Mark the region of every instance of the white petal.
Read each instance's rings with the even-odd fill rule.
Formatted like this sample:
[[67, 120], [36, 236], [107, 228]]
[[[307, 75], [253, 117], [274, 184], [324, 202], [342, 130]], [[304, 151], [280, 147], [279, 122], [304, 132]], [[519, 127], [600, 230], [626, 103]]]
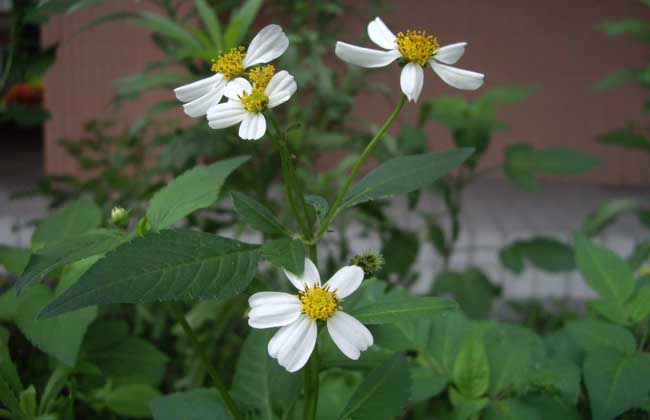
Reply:
[[359, 288], [364, 278], [364, 272], [362, 268], [357, 266], [351, 265], [353, 266], [347, 266], [340, 269], [327, 281], [323, 287], [327, 287], [332, 291], [337, 290], [337, 297], [342, 299], [350, 295]]
[[261, 306], [271, 305], [286, 304], [297, 302], [299, 303], [299, 299], [296, 295], [280, 292], [259, 292], [254, 294], [249, 298], [248, 303], [251, 308], [255, 308]]
[[453, 64], [457, 62], [461, 57], [464, 53], [467, 42], [461, 42], [441, 47], [436, 53], [433, 58], [436, 60], [446, 64]]
[[464, 90], [474, 90], [480, 87], [484, 81], [484, 76], [483, 74], [457, 68], [438, 63], [434, 61], [431, 64], [433, 69], [443, 81], [453, 87]]
[[301, 306], [300, 301], [296, 298], [294, 302], [278, 304], [274, 304], [259, 306], [252, 308], [249, 313], [249, 318], [248, 322], [251, 327], [260, 329], [286, 326], [297, 320], [301, 313]]
[[245, 92], [250, 93], [252, 90], [252, 86], [249, 81], [241, 77], [239, 77], [232, 80], [228, 81], [225, 87], [224, 91], [224, 95], [230, 99], [239, 101], [240, 98], [244, 91]]
[[360, 352], [365, 350], [373, 344], [373, 337], [369, 330], [360, 322], [355, 318], [342, 311], [336, 311], [331, 318], [327, 319], [327, 329], [332, 339], [345, 356], [356, 361], [360, 356]]
[[305, 287], [304, 286], [305, 284], [312, 288], [315, 285], [320, 285], [320, 276], [318, 271], [314, 263], [309, 259], [305, 257], [304, 267], [304, 271], [302, 275], [298, 276], [284, 269], [285, 274], [287, 277], [296, 288], [301, 291], [304, 291]]
[[268, 344], [267, 348], [269, 355], [273, 358], [277, 358], [279, 353], [287, 342], [288, 338], [293, 336], [295, 332], [300, 326], [301, 323], [305, 321], [306, 316], [303, 315], [298, 317], [298, 319], [292, 323], [279, 329], [273, 336], [270, 340]]
[[239, 136], [244, 140], [258, 140], [265, 134], [266, 130], [266, 121], [264, 115], [260, 113], [254, 113], [248, 112], [242, 121], [242, 123], [239, 128]]
[[241, 102], [231, 100], [227, 102], [215, 105], [209, 108], [207, 114], [207, 118], [209, 122], [209, 126], [214, 129], [226, 128], [237, 124], [241, 122], [247, 114], [242, 105]]
[[274, 75], [270, 81], [265, 89], [265, 92], [269, 98], [274, 94], [281, 91], [288, 91], [290, 95], [293, 95], [297, 89], [297, 85], [293, 76], [285, 70], [282, 70]]
[[223, 74], [217, 73], [211, 76], [174, 89], [175, 94], [178, 99], [183, 102], [190, 102], [204, 95], [210, 91], [213, 85], [222, 81], [223, 79]]
[[304, 366], [308, 360], [315, 346], [317, 335], [317, 322], [301, 314], [299, 320], [295, 322], [298, 324], [290, 333], [282, 337], [284, 341], [277, 346], [282, 346], [277, 353], [277, 359], [280, 365], [290, 372], [295, 372]]
[[398, 50], [383, 51], [365, 48], [356, 46], [342, 42], [337, 42], [335, 52], [340, 59], [349, 63], [364, 67], [370, 68], [383, 67], [391, 63], [401, 55]]
[[205, 115], [210, 107], [219, 103], [223, 96], [223, 90], [225, 83], [221, 82], [213, 86], [212, 90], [200, 97], [183, 105], [184, 112], [191, 117], [199, 117]]
[[378, 16], [374, 20], [369, 23], [367, 28], [368, 34], [370, 38], [373, 42], [381, 47], [386, 49], [391, 50], [396, 48], [396, 37]]
[[273, 108], [287, 101], [291, 98], [291, 94], [287, 91], [281, 91], [277, 92], [272, 95], [268, 96], [268, 108]]
[[267, 63], [279, 57], [285, 52], [289, 45], [289, 41], [279, 25], [271, 24], [262, 29], [254, 38], [250, 44], [243, 62], [244, 67], [247, 68], [256, 64]]
[[407, 97], [409, 101], [416, 102], [418, 99], [422, 89], [423, 83], [423, 70], [421, 66], [415, 63], [407, 63], [402, 70], [400, 80], [401, 88], [403, 92]]

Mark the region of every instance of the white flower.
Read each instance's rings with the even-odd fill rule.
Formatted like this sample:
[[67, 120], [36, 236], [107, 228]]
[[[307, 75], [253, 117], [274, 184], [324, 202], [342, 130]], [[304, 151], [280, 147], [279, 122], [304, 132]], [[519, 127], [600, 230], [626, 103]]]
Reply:
[[207, 115], [210, 127], [216, 129], [229, 127], [241, 123], [239, 130], [239, 136], [245, 140], [256, 140], [262, 137], [266, 131], [266, 120], [262, 112], [268, 108], [273, 108], [287, 101], [298, 88], [292, 75], [283, 70], [273, 75], [271, 79], [265, 81], [263, 76], [260, 76], [260, 82], [255, 82], [255, 87], [243, 78], [234, 79], [225, 89], [225, 96], [229, 98], [227, 102], [214, 105], [208, 110]]
[[302, 368], [308, 360], [316, 344], [318, 320], [326, 321], [327, 329], [332, 339], [345, 356], [355, 360], [360, 357], [360, 353], [373, 344], [373, 337], [369, 330], [355, 318], [342, 311], [340, 306], [341, 300], [352, 294], [361, 285], [364, 275], [363, 270], [357, 266], [346, 266], [337, 271], [325, 284], [321, 286], [319, 273], [311, 260], [306, 259], [303, 276], [298, 276], [285, 270], [285, 274], [298, 290], [298, 295], [278, 292], [262, 292], [252, 295], [249, 299], [250, 310], [249, 317], [249, 326], [259, 329], [281, 327], [270, 340], [268, 344], [269, 355], [278, 360], [279, 364], [290, 372], [294, 372]]
[[226, 87], [231, 81], [246, 74], [246, 69], [256, 65], [270, 62], [283, 54], [288, 47], [289, 41], [279, 25], [271, 24], [262, 29], [253, 39], [247, 49], [243, 46], [232, 49], [226, 53], [221, 53], [219, 57], [213, 61], [212, 70], [216, 72], [213, 76], [179, 87], [174, 90], [176, 97], [182, 102], [186, 102], [183, 106], [185, 113], [191, 117], [199, 117], [204, 115], [211, 106], [220, 102]]
[[335, 52], [339, 58], [349, 63], [368, 68], [385, 67], [400, 57], [404, 64], [400, 79], [401, 89], [410, 101], [417, 101], [423, 87], [423, 67], [430, 65], [435, 73], [445, 82], [455, 88], [467, 90], [473, 90], [478, 88], [483, 84], [484, 78], [483, 74], [457, 68], [450, 66], [458, 61], [463, 54], [467, 43], [462, 42], [440, 47], [436, 38], [423, 31], [415, 31], [399, 32], [397, 36], [391, 32], [381, 19], [377, 17], [368, 24], [368, 34], [371, 40], [386, 51], [364, 48], [341, 42], [337, 42]]

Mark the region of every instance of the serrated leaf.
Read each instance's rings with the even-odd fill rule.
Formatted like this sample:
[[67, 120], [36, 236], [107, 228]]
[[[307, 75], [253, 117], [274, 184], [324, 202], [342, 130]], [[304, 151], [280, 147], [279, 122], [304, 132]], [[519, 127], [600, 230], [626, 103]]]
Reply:
[[340, 420], [348, 418], [354, 420], [366, 419], [371, 420], [389, 420], [402, 414], [409, 397], [410, 382], [408, 361], [400, 354], [396, 354], [383, 365], [371, 371], [363, 382], [358, 387], [340, 416]]
[[445, 175], [462, 164], [474, 151], [470, 148], [461, 148], [447, 151], [399, 157], [386, 161], [352, 186], [344, 198], [340, 208], [347, 208], [367, 201], [410, 192], [431, 184], [439, 178]]
[[26, 288], [34, 284], [40, 280], [51, 271], [70, 263], [95, 255], [102, 254], [116, 247], [126, 240], [127, 238], [109, 230], [101, 229], [86, 232], [80, 235], [68, 238], [63, 242], [45, 246], [31, 255], [22, 275], [17, 282], [16, 287], [19, 294]]
[[223, 401], [215, 389], [210, 389], [199, 388], [184, 392], [180, 392], [157, 397], [153, 399], [149, 403], [154, 420], [229, 420], [231, 417], [227, 410]]
[[609, 420], [615, 418], [629, 409], [642, 407], [647, 401], [650, 390], [650, 355], [639, 353], [625, 355], [617, 352], [601, 351], [590, 354], [585, 361], [583, 366], [585, 383], [589, 397], [592, 415], [594, 420]]
[[262, 247], [262, 256], [278, 268], [283, 268], [297, 275], [301, 275], [304, 271], [305, 251], [304, 244], [300, 241], [288, 238], [279, 239], [267, 242]]
[[377, 324], [394, 323], [417, 320], [447, 311], [452, 311], [457, 309], [456, 303], [450, 300], [436, 297], [421, 297], [412, 295], [410, 296], [387, 296], [377, 301], [352, 310], [350, 314], [354, 316], [360, 321], [365, 324]]
[[274, 360], [268, 356], [267, 345], [272, 335], [265, 331], [251, 331], [244, 343], [236, 367], [232, 388], [233, 397], [244, 407], [252, 409], [256, 412], [260, 420], [272, 420], [276, 418], [276, 413], [281, 414], [287, 410], [294, 396], [299, 390], [301, 381], [299, 375], [291, 375]]
[[466, 337], [454, 364], [454, 368], [452, 373], [454, 383], [464, 398], [472, 400], [478, 399], [484, 395], [487, 391], [490, 377], [490, 368], [483, 340], [482, 333], [479, 327], [475, 325]]
[[275, 234], [288, 235], [287, 231], [271, 211], [266, 207], [252, 198], [237, 192], [232, 192], [232, 198], [235, 211], [241, 216], [243, 222], [249, 225], [255, 229], [268, 234]]
[[612, 251], [605, 247], [592, 242], [583, 235], [579, 234], [576, 237], [576, 262], [579, 269], [586, 282], [602, 297], [606, 299], [610, 299], [618, 303], [622, 303], [633, 293], [634, 287], [634, 279], [632, 270], [626, 262]]
[[93, 201], [83, 198], [74, 202], [60, 211], [51, 215], [37, 225], [32, 237], [31, 242], [32, 249], [37, 249], [49, 243], [59, 242], [98, 227], [101, 223], [102, 219], [102, 211]]
[[148, 234], [119, 247], [97, 263], [83, 275], [79, 281], [47, 306], [39, 316], [46, 318], [92, 305], [118, 303], [131, 303], [193, 299], [227, 298], [236, 295], [246, 288], [255, 274], [260, 251], [258, 246], [247, 244], [210, 234], [189, 230], [177, 229]]
[[217, 162], [208, 166], [197, 166], [187, 171], [158, 191], [153, 197], [147, 210], [147, 215], [151, 222], [152, 228], [159, 230], [169, 227], [184, 217], [197, 210], [212, 205], [217, 199], [221, 188], [227, 177], [237, 168], [249, 160], [250, 156], [243, 156]]

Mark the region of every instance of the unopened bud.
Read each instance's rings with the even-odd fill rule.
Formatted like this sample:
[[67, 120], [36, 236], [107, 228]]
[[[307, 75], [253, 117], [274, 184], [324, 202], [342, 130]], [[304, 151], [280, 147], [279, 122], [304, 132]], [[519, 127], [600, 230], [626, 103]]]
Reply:
[[115, 225], [121, 228], [125, 228], [128, 227], [129, 219], [128, 219], [130, 211], [116, 205], [111, 211], [111, 222]]
[[356, 256], [351, 260], [351, 264], [361, 267], [363, 270], [366, 278], [371, 276], [380, 271], [383, 266], [385, 261], [383, 257], [378, 251], [374, 250], [369, 250], [361, 254]]

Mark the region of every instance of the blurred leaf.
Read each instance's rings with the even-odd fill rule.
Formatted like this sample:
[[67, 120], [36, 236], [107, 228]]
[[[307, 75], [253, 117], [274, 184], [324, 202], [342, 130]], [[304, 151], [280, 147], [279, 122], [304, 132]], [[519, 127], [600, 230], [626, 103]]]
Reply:
[[587, 236], [593, 236], [599, 233], [605, 228], [612, 223], [621, 215], [628, 212], [636, 210], [640, 204], [639, 198], [627, 197], [626, 198], [614, 199], [607, 202], [589, 215], [585, 221], [582, 229]]
[[639, 81], [643, 73], [642, 69], [633, 68], [629, 68], [612, 73], [599, 80], [594, 86], [594, 90], [602, 90], [607, 89], [618, 86], [633, 81]]
[[210, 206], [217, 200], [221, 188], [227, 177], [236, 169], [249, 160], [251, 156], [241, 156], [220, 161], [208, 166], [197, 166], [185, 172], [157, 192], [151, 200], [147, 212], [153, 228], [159, 230], [169, 227], [184, 217], [199, 209]]
[[411, 395], [410, 400], [413, 402], [428, 400], [428, 399], [437, 395], [444, 390], [447, 384], [447, 378], [442, 375], [435, 375], [430, 368], [422, 366], [411, 368]]
[[500, 251], [500, 257], [503, 264], [514, 272], [519, 274], [523, 269], [524, 260], [527, 260], [538, 268], [550, 272], [561, 272], [575, 270], [574, 250], [566, 244], [555, 239], [540, 236], [525, 240], [515, 241]]
[[619, 303], [623, 303], [633, 292], [634, 288], [634, 280], [633, 273], [630, 267], [623, 259], [607, 248], [592, 242], [583, 235], [579, 234], [576, 237], [576, 263], [584, 279], [601, 297], [612, 300]]
[[290, 374], [268, 355], [267, 346], [272, 334], [267, 331], [257, 331], [253, 330], [249, 334], [242, 347], [235, 371], [232, 388], [233, 397], [248, 411], [253, 411], [257, 414], [256, 418], [263, 420], [272, 420], [290, 408], [293, 398], [300, 388], [300, 376]]
[[639, 269], [650, 257], [650, 240], [646, 240], [636, 244], [636, 245], [631, 255], [627, 259], [628, 264], [635, 270]]
[[626, 35], [633, 35], [642, 42], [646, 42], [650, 41], [650, 22], [645, 20], [635, 19], [631, 19], [615, 22], [605, 22], [599, 25], [600, 28], [606, 32], [609, 36]]
[[20, 276], [23, 272], [30, 258], [31, 252], [30, 250], [23, 248], [0, 245], [0, 265], [9, 273], [15, 276]]
[[444, 296], [448, 294], [452, 296], [458, 303], [461, 309], [470, 317], [476, 319], [488, 318], [494, 299], [500, 294], [500, 289], [491, 283], [489, 279], [481, 270], [475, 268], [471, 268], [463, 272], [443, 272], [438, 275], [434, 281], [434, 293]]
[[377, 275], [381, 278], [388, 278], [392, 274], [396, 274], [401, 278], [407, 274], [415, 261], [419, 250], [420, 242], [417, 236], [410, 232], [397, 229], [389, 229], [383, 232], [381, 253], [384, 258], [385, 263]]
[[[17, 369], [11, 358], [8, 346], [4, 343], [0, 341], [0, 380], [5, 382], [9, 390], [15, 395], [19, 394], [24, 389], [20, 379]], [[1, 397], [0, 401], [2, 401]]]
[[139, 18], [132, 18], [129, 20], [138, 25], [150, 29], [156, 33], [174, 40], [186, 47], [196, 51], [201, 49], [202, 47], [199, 41], [195, 38], [193, 34], [171, 19], [159, 14], [147, 11], [139, 11]]
[[86, 198], [82, 198], [65, 207], [60, 211], [49, 216], [38, 224], [32, 236], [32, 249], [38, 249], [46, 244], [60, 242], [83, 233], [99, 226], [102, 221], [102, 213], [100, 208], [92, 201]]
[[485, 347], [483, 341], [482, 332], [478, 326], [473, 326], [468, 335], [466, 335], [464, 343], [455, 361], [453, 372], [453, 379], [454, 383], [462, 395], [468, 399], [477, 399], [483, 396], [487, 392], [490, 376], [490, 368]]
[[155, 397], [149, 403], [154, 420], [226, 420], [231, 418], [231, 417], [218, 393], [215, 389], [198, 388], [185, 392], [181, 392]]
[[577, 175], [589, 171], [603, 161], [583, 152], [569, 148], [559, 147], [547, 147], [536, 152], [535, 161], [535, 170], [547, 175]]
[[581, 394], [581, 368], [576, 364], [567, 360], [557, 359], [549, 359], [541, 363], [535, 363], [528, 381], [534, 389], [544, 392], [544, 398], [548, 398], [553, 394], [558, 394], [565, 401], [575, 407]]
[[304, 198], [307, 204], [313, 207], [316, 213], [317, 217], [321, 220], [325, 218], [329, 209], [329, 204], [325, 198], [321, 196], [317, 195], [305, 195]]
[[245, 0], [237, 10], [231, 15], [229, 23], [225, 30], [223, 39], [224, 49], [226, 51], [241, 44], [244, 37], [258, 13], [259, 10], [263, 2], [262, 0]]
[[374, 324], [395, 323], [407, 321], [412, 321], [428, 317], [435, 314], [446, 311], [452, 311], [457, 309], [457, 305], [451, 300], [434, 297], [422, 297], [411, 295], [400, 296], [392, 295], [388, 295], [375, 302], [350, 311], [351, 314], [364, 324]]
[[490, 402], [485, 411], [484, 420], [520, 420], [524, 419], [529, 420], [545, 420], [543, 414], [535, 409], [533, 406], [529, 405], [522, 401], [510, 397], [509, 399], [497, 400]]
[[268, 260], [274, 265], [279, 268], [283, 268], [297, 275], [301, 275], [304, 271], [305, 251], [305, 245], [300, 241], [288, 238], [284, 238], [266, 242], [262, 247], [262, 257]]
[[601, 143], [633, 149], [639, 149], [647, 151], [650, 151], [650, 142], [642, 135], [634, 132], [628, 129], [620, 129], [597, 136], [597, 140]]
[[372, 370], [356, 390], [339, 418], [385, 420], [392, 419], [402, 414], [409, 398], [410, 384], [408, 361], [400, 354], [396, 354], [383, 365]]
[[103, 396], [104, 402], [107, 408], [114, 413], [122, 416], [140, 418], [145, 417], [149, 418], [151, 415], [149, 408], [149, 402], [160, 395], [159, 391], [148, 385], [140, 384], [133, 384], [116, 388], [109, 391]]
[[259, 253], [259, 247], [206, 233], [178, 229], [145, 235], [117, 248], [90, 268], [79, 281], [53, 301], [41, 312], [40, 317], [45, 318], [97, 304], [148, 302], [174, 300], [224, 298], [234, 296], [246, 288], [255, 274]]
[[585, 361], [583, 366], [585, 383], [589, 397], [593, 420], [609, 420], [615, 418], [629, 409], [642, 407], [646, 404], [650, 387], [650, 354], [635, 353], [626, 355], [616, 352], [601, 351], [590, 354]]
[[569, 322], [566, 326], [567, 331], [571, 334], [577, 345], [584, 351], [588, 353], [601, 350], [614, 350], [626, 354], [630, 354], [634, 352], [636, 347], [636, 342], [634, 337], [629, 331], [622, 327], [608, 322], [592, 319], [584, 319]]
[[223, 50], [223, 43], [221, 26], [217, 15], [206, 1], [207, 0], [195, 0], [196, 9], [206, 29], [210, 36], [216, 52]]
[[259, 231], [270, 234], [277, 234], [288, 235], [287, 231], [275, 216], [272, 211], [252, 198], [238, 192], [233, 192], [232, 197], [234, 209], [241, 217], [244, 222]]
[[352, 186], [343, 200], [341, 208], [351, 207], [360, 203], [399, 194], [404, 194], [416, 190], [432, 183], [460, 165], [473, 153], [472, 149], [462, 148], [439, 152], [417, 155], [405, 156], [392, 159], [382, 164]]
[[641, 321], [650, 315], [650, 284], [645, 284], [637, 289], [629, 301], [626, 306], [627, 311], [630, 317], [633, 322], [639, 322]]
[[454, 414], [453, 418], [459, 420], [467, 420], [478, 415], [487, 405], [489, 402], [489, 398], [469, 398], [459, 392], [454, 388], [450, 388], [449, 393], [449, 398], [454, 408]]
[[503, 86], [499, 87], [493, 87], [483, 94], [477, 101], [482, 104], [511, 103], [518, 103], [527, 99], [539, 90], [539, 86]]

